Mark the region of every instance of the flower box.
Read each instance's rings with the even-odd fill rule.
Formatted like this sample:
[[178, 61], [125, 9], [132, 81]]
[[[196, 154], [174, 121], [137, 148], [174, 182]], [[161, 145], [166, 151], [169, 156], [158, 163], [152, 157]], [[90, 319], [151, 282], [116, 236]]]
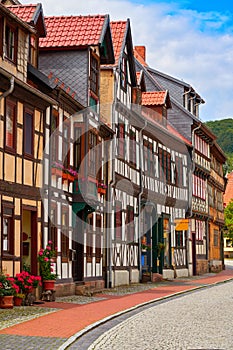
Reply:
[[104, 188], [98, 188], [98, 193], [102, 194], [106, 194], [106, 189]]
[[51, 174], [54, 175], [62, 177], [63, 173], [64, 172], [60, 169], [55, 168], [51, 168]]

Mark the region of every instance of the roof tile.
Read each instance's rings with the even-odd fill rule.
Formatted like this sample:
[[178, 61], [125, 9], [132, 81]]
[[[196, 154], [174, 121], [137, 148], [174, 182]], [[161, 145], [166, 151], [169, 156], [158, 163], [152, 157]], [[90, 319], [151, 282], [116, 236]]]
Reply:
[[95, 45], [99, 44], [105, 20], [105, 15], [100, 15], [92, 16], [75, 16], [45, 17], [45, 22], [47, 30], [47, 34], [46, 38], [40, 38], [40, 48], [58, 47], [81, 46], [91, 45]]
[[114, 21], [109, 25], [111, 25], [111, 29], [113, 45], [114, 49], [115, 59], [115, 64], [117, 65], [121, 54], [123, 41], [124, 39], [127, 26], [127, 21]]
[[33, 5], [31, 4], [29, 5], [8, 5], [7, 8], [22, 20], [28, 23], [30, 23], [33, 19], [34, 14], [37, 7], [37, 4]]
[[167, 93], [167, 91], [155, 91], [153, 92], [143, 92], [142, 95], [142, 105], [147, 106], [157, 106], [165, 104]]

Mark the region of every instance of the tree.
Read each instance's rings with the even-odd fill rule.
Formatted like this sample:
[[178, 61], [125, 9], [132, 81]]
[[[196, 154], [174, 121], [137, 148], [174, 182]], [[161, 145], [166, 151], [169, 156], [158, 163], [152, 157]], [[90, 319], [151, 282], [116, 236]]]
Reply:
[[225, 224], [227, 228], [228, 232], [228, 237], [232, 239], [233, 239], [233, 199], [232, 199], [227, 206], [224, 211], [225, 220]]

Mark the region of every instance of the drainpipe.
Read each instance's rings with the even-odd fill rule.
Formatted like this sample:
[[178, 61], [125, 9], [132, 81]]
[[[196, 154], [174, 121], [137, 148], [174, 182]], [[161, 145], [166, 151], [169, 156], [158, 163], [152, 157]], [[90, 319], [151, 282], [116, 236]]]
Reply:
[[191, 87], [190, 86], [189, 90], [183, 93], [183, 96], [185, 96], [185, 105], [184, 107], [187, 109], [188, 109], [188, 99], [186, 97], [191, 91]]
[[[192, 176], [193, 172], [194, 174], [195, 168], [195, 132], [201, 127], [202, 123], [200, 123], [197, 127], [192, 130], [191, 138], [193, 149], [192, 153], [192, 157], [191, 161], [192, 163], [192, 167], [190, 177], [190, 183], [192, 184], [193, 179]], [[192, 218], [192, 190], [193, 186], [189, 189], [190, 207], [191, 208], [189, 218]], [[188, 261], [190, 261], [190, 256], [188, 256]], [[192, 264], [193, 266], [193, 262], [192, 260]], [[188, 252], [189, 254], [189, 249]]]
[[147, 125], [147, 120], [145, 120], [145, 123], [142, 129], [140, 130], [139, 135], [139, 140], [140, 148], [139, 157], [140, 175], [140, 192], [138, 196], [138, 211], [139, 209], [138, 216], [138, 250], [139, 248], [138, 255], [139, 273], [139, 277], [141, 281], [142, 277], [142, 273], [141, 258], [141, 250], [140, 235], [141, 217], [141, 198], [143, 193], [142, 178], [142, 173], [143, 155], [143, 141], [142, 134]]
[[[107, 221], [107, 237], [106, 241], [107, 245], [107, 253], [108, 251], [107, 258], [107, 287], [110, 288], [112, 287], [112, 228], [111, 230], [112, 224], [112, 213], [113, 199], [112, 197], [113, 187], [115, 184], [116, 179], [115, 178], [115, 156], [114, 152], [116, 144], [116, 133], [114, 133], [111, 151], [111, 163], [112, 167], [111, 172], [112, 174], [108, 189], [108, 200]], [[114, 125], [114, 132], [115, 130], [115, 106], [117, 98], [116, 93], [117, 95], [117, 80], [116, 76], [117, 68], [113, 68], [114, 82], [114, 98], [112, 110], [112, 125]]]
[[1, 95], [0, 96], [0, 100], [1, 100], [9, 95], [13, 92], [14, 88], [14, 77], [12, 76], [10, 80], [10, 88]]
[[[10, 88], [1, 95], [0, 96], [0, 101], [4, 98], [11, 94], [13, 92], [14, 86], [14, 77], [12, 76], [10, 80]], [[2, 268], [2, 259], [0, 259], [1, 265], [1, 270]]]

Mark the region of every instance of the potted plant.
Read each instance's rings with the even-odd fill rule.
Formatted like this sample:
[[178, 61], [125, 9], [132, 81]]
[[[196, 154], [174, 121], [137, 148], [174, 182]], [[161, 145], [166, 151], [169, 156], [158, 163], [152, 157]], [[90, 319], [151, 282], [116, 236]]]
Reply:
[[13, 309], [13, 300], [14, 296], [19, 290], [18, 286], [14, 284], [14, 278], [9, 277], [9, 275], [6, 275], [2, 273], [0, 273], [0, 308], [6, 309], [7, 308], [11, 309], [12, 307]]
[[21, 293], [16, 293], [14, 297], [14, 306], [21, 306], [24, 298], [25, 298], [25, 294]]
[[52, 244], [53, 246], [53, 241], [49, 241], [45, 249], [41, 248], [38, 254], [38, 259], [40, 267], [40, 274], [42, 278], [43, 284], [43, 289], [46, 290], [54, 290], [54, 285], [58, 275], [54, 272], [54, 260], [56, 257], [57, 253], [56, 249], [53, 249]]
[[14, 279], [15, 279], [15, 283], [18, 287], [21, 294], [22, 295], [24, 295], [24, 298], [23, 298], [26, 305], [30, 305], [32, 303], [28, 303], [28, 300], [32, 298], [30, 297], [33, 296], [35, 300], [35, 290], [40, 284], [41, 286], [41, 278], [42, 277], [33, 275], [29, 272], [24, 270], [23, 271], [17, 274], [16, 275]]

